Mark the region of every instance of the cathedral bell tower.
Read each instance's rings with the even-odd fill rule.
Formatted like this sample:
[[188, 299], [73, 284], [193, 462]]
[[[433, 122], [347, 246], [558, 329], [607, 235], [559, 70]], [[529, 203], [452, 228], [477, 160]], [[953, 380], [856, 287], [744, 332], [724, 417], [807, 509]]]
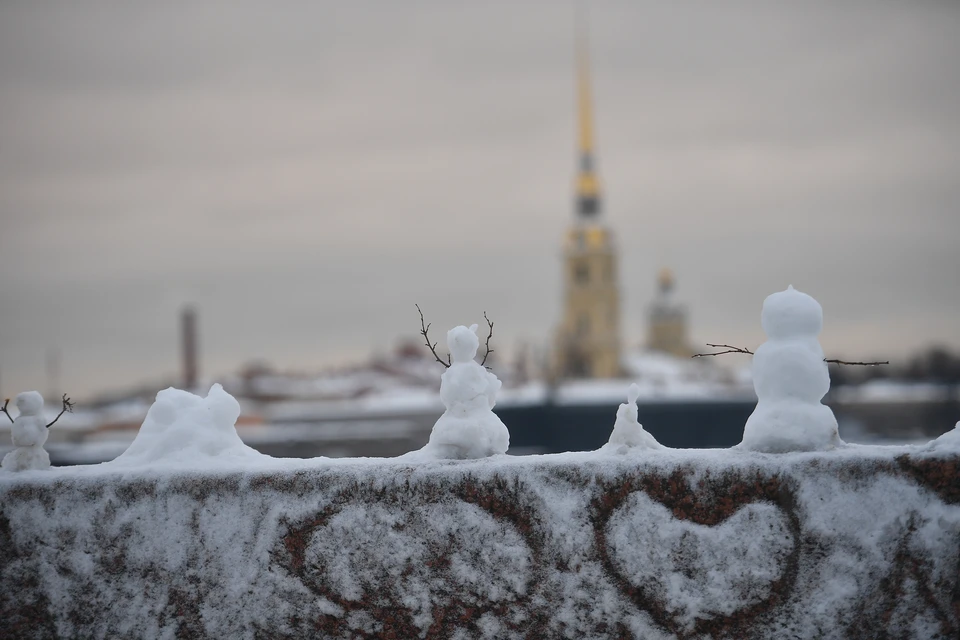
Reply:
[[563, 253], [563, 313], [554, 348], [552, 375], [556, 378], [607, 378], [620, 376], [620, 310], [616, 253], [611, 231], [603, 224], [599, 183], [595, 168], [593, 123], [589, 71], [585, 38], [578, 38], [577, 73], [579, 167], [575, 192], [575, 219], [567, 233]]

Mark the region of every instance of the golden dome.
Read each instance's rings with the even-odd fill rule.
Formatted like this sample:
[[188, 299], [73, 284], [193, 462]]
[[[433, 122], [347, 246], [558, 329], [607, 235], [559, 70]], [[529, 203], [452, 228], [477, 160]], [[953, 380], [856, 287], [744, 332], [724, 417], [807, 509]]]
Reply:
[[674, 276], [672, 271], [669, 268], [665, 267], [660, 269], [658, 276], [658, 283], [661, 290], [662, 291], [666, 292], [672, 289], [674, 285]]

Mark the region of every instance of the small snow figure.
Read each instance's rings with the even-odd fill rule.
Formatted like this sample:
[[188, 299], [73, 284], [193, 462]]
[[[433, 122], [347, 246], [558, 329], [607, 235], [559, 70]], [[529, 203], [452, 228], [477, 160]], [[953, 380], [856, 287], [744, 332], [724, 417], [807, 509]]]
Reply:
[[453, 459], [474, 459], [505, 453], [509, 445], [509, 434], [507, 428], [492, 411], [501, 383], [496, 376], [474, 361], [480, 343], [476, 332], [478, 327], [475, 323], [472, 327], [458, 326], [448, 332], [446, 341], [453, 361], [441, 377], [440, 397], [446, 409], [433, 428], [429, 441], [424, 450], [440, 458]]
[[50, 433], [42, 413], [44, 401], [40, 393], [33, 391], [19, 393], [16, 398], [16, 405], [20, 413], [13, 421], [11, 431], [13, 443], [16, 448], [4, 457], [0, 466], [5, 470], [14, 472], [34, 469], [41, 470], [50, 468], [49, 454], [42, 448]]
[[761, 322], [768, 340], [757, 349], [753, 359], [753, 379], [759, 403], [746, 423], [741, 448], [767, 452], [820, 451], [833, 449], [844, 444], [839, 438], [836, 419], [831, 409], [820, 402], [830, 387], [829, 373], [818, 338], [822, 328], [822, 309], [817, 300], [790, 287], [786, 290], [769, 295], [763, 303]]
[[635, 383], [630, 385], [627, 395], [627, 403], [621, 404], [617, 412], [617, 418], [608, 443], [602, 447], [600, 451], [623, 454], [631, 450], [652, 449], [659, 449], [663, 448], [650, 433], [646, 432], [638, 421], [638, 410], [636, 402], [640, 394], [640, 387]]

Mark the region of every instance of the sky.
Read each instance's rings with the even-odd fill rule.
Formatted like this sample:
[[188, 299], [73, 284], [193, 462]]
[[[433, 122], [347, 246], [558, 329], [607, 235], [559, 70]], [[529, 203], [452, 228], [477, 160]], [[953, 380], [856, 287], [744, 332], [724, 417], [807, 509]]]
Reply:
[[[77, 397], [170, 377], [178, 372], [178, 313], [186, 303], [199, 309], [202, 373], [216, 376], [262, 358], [282, 369], [313, 370], [358, 361], [418, 335], [417, 302], [438, 329], [481, 321], [485, 310], [496, 323], [495, 344], [506, 354], [522, 343], [545, 348], [560, 317], [561, 240], [571, 222], [575, 151], [574, 3], [558, 2], [176, 2], [0, 2], [0, 394], [47, 386], [45, 362], [52, 349], [62, 355], [61, 387]], [[640, 345], [659, 267], [674, 269], [678, 297], [689, 306], [691, 341], [756, 345], [763, 341], [758, 312], [765, 296], [790, 284], [816, 297], [824, 307], [823, 345], [829, 356], [900, 356], [935, 343], [960, 349], [960, 2], [774, 2], [756, 1], [715, 3], [592, 2], [588, 7], [598, 161], [607, 222], [618, 238], [624, 342]]]

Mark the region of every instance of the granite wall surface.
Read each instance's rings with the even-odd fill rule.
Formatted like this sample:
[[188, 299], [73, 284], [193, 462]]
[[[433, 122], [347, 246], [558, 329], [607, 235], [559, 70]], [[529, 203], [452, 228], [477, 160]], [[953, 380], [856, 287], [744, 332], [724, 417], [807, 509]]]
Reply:
[[823, 454], [762, 455], [733, 451], [670, 451], [625, 455], [567, 454], [414, 465], [394, 460], [316, 460], [281, 469], [107, 471], [89, 468], [0, 476], [0, 636], [15, 638], [416, 638], [604, 638], [955, 638], [960, 636], [960, 457], [905, 448], [865, 447]]

